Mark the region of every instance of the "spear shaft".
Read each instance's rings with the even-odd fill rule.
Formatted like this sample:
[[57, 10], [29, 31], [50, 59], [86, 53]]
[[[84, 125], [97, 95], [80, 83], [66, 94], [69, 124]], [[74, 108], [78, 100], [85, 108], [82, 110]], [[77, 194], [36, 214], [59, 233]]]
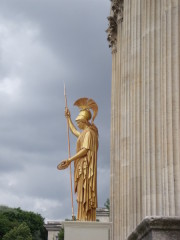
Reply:
[[[72, 211], [72, 220], [74, 220], [74, 212], [73, 199], [72, 184], [72, 179], [71, 166], [71, 162], [70, 165], [70, 177], [71, 191], [71, 197]], [[70, 150], [70, 145], [69, 130], [69, 123], [67, 118], [67, 129], [68, 143], [68, 155], [69, 159], [71, 157]], [[65, 104], [66, 109], [67, 107], [67, 99], [66, 92], [65, 83], [64, 85], [64, 90]]]

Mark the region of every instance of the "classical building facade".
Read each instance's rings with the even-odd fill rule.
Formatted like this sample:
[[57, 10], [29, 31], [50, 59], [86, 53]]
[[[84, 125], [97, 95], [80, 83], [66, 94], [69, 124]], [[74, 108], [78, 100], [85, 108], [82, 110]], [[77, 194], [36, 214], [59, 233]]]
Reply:
[[112, 100], [111, 139], [111, 204], [110, 217], [113, 224], [112, 237], [113, 240], [125, 240], [142, 220], [147, 216], [164, 216], [169, 217], [180, 216], [180, 83], [180, 77], [179, 73], [180, 63], [180, 0], [112, 0], [110, 17], [108, 18], [109, 22], [109, 27], [107, 31], [109, 44], [112, 50]]

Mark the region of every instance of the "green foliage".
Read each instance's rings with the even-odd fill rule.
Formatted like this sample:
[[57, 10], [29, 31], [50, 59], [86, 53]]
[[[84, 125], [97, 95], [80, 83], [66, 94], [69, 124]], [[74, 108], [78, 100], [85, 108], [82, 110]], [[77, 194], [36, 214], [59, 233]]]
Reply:
[[60, 230], [58, 236], [58, 240], [64, 240], [64, 228], [60, 228], [62, 229]]
[[32, 240], [32, 236], [29, 228], [26, 223], [23, 223], [21, 224], [17, 227], [15, 227], [7, 233], [6, 233], [2, 239], [3, 240], [13, 240], [11, 239], [16, 240]]
[[[13, 228], [19, 225], [18, 221], [12, 221], [12, 219], [7, 217], [6, 214], [9, 210], [10, 211], [12, 210], [9, 208], [4, 206], [0, 206], [0, 238], [1, 240], [3, 236]], [[11, 211], [13, 212], [15, 211], [13, 210]]]
[[30, 230], [32, 236], [32, 240], [46, 240], [47, 238], [47, 232], [45, 228], [44, 227], [44, 220], [40, 214], [35, 213], [21, 210], [20, 208], [9, 208], [5, 206], [0, 206], [0, 240], [2, 239], [2, 237], [12, 229], [15, 227], [19, 227], [22, 223], [26, 223], [26, 224]]
[[108, 197], [106, 201], [104, 204], [105, 207], [109, 210], [110, 210], [110, 201]]

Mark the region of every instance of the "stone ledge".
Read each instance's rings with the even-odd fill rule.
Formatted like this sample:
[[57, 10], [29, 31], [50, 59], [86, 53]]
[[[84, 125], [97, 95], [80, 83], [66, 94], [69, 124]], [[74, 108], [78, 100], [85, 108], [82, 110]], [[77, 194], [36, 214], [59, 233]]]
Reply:
[[[180, 240], [180, 217], [161, 217], [155, 216], [157, 217], [146, 217], [136, 228], [129, 236], [127, 239], [128, 240], [138, 240], [145, 239], [143, 240], [163, 239], [167, 239]], [[158, 234], [158, 239], [157, 237]], [[171, 235], [172, 237], [169, 236]]]
[[72, 221], [66, 222], [68, 221], [64, 222], [63, 222], [65, 238], [65, 240], [93, 240], [91, 239], [98, 240], [110, 240], [110, 235], [111, 223], [96, 222], [92, 222], [88, 221], [87, 222], [77, 221]]
[[93, 228], [106, 228], [110, 229], [111, 228], [111, 224], [113, 223], [109, 222], [104, 222], [88, 221], [65, 221], [61, 223], [63, 224], [63, 226], [73, 227], [77, 228], [75, 227], [82, 228], [80, 227]]

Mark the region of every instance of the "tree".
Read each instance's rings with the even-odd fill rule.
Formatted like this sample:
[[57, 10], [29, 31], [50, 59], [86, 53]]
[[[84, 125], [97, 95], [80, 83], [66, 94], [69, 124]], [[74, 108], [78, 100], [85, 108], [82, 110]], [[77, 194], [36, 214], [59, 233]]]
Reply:
[[60, 228], [62, 229], [60, 230], [58, 236], [58, 240], [64, 240], [64, 228]]
[[32, 235], [32, 239], [35, 240], [41, 240], [41, 239], [45, 240], [46, 238], [46, 231], [44, 227], [44, 220], [40, 214], [35, 213], [21, 210], [19, 207], [17, 210], [18, 213], [17, 216], [16, 216], [20, 223], [21, 222], [26, 222], [26, 223], [30, 229]]
[[104, 204], [105, 207], [109, 210], [110, 210], [110, 201], [108, 197], [106, 201]]
[[15, 227], [19, 225], [20, 224], [16, 221], [13, 221], [6, 216], [3, 211], [5, 209], [1, 210], [0, 208], [0, 238], [1, 240], [3, 236], [8, 232]]
[[26, 223], [23, 223], [21, 224], [17, 227], [15, 227], [7, 233], [6, 233], [2, 239], [3, 240], [13, 240], [11, 239], [16, 240], [32, 240], [32, 236], [29, 228]]
[[20, 224], [25, 223], [29, 228], [32, 236], [32, 240], [46, 240], [47, 238], [47, 232], [45, 228], [44, 227], [44, 221], [43, 217], [39, 214], [31, 212], [21, 210], [20, 208], [11, 208], [4, 206], [0, 206], [0, 239], [2, 239], [2, 237], [12, 229], [15, 227], [18, 227]]

